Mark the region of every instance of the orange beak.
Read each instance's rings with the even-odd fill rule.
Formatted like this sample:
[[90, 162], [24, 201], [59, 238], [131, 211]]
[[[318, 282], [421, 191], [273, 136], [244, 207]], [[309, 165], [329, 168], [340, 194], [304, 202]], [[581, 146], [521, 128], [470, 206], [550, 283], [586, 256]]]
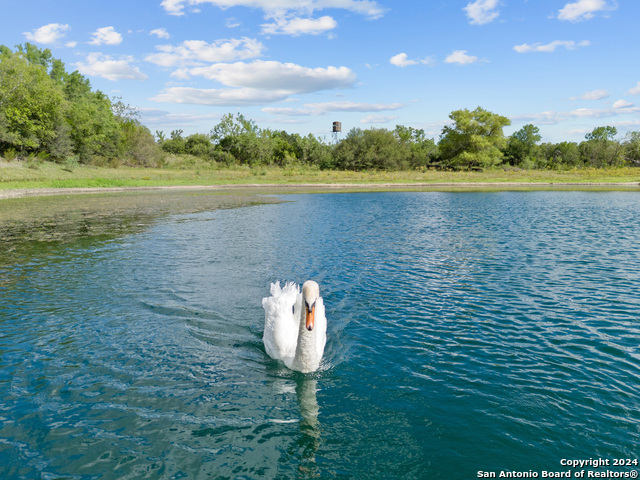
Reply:
[[315, 304], [310, 307], [312, 308], [309, 308], [308, 304], [306, 307], [306, 327], [308, 331], [312, 331], [314, 327], [315, 313]]

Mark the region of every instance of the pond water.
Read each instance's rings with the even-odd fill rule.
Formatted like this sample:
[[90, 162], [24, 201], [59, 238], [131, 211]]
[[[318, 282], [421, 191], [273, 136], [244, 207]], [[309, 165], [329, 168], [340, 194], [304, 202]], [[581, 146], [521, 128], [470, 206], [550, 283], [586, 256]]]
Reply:
[[[470, 479], [489, 472], [580, 472], [560, 463], [565, 459], [609, 459], [611, 466], [584, 470], [634, 475], [640, 443], [640, 229], [638, 192], [473, 192], [342, 193], [280, 196], [283, 203], [159, 216], [143, 226], [108, 236], [78, 236], [66, 242], [42, 241], [12, 257], [6, 251], [0, 266], [0, 470], [2, 479], [34, 478], [59, 479], [343, 478]], [[327, 309], [328, 339], [321, 370], [304, 376], [267, 357], [261, 340], [264, 316], [261, 303], [272, 281], [301, 281], [317, 279]], [[630, 465], [613, 466], [614, 459], [630, 459]]]

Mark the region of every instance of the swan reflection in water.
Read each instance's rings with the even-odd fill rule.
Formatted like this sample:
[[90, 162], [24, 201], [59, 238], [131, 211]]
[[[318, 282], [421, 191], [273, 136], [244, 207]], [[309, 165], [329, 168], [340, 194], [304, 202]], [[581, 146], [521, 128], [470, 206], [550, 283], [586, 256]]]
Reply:
[[301, 416], [300, 429], [300, 436], [297, 442], [297, 449], [300, 460], [298, 467], [299, 473], [304, 476], [314, 477], [318, 476], [319, 472], [316, 462], [316, 455], [320, 447], [321, 437], [320, 424], [318, 420], [319, 410], [319, 405], [317, 399], [317, 380], [308, 378], [301, 377], [296, 380], [296, 393]]
[[320, 432], [318, 419], [319, 411], [319, 405], [317, 399], [317, 379], [302, 378], [297, 381], [296, 388], [296, 393], [301, 416], [302, 416], [301, 426], [301, 430], [306, 433], [315, 437], [319, 437]]
[[279, 282], [272, 284], [270, 290], [271, 296], [263, 298], [262, 303], [265, 313], [265, 321], [263, 339], [266, 353], [272, 358], [283, 362], [289, 369], [303, 373], [295, 375], [295, 391], [301, 417], [299, 439], [291, 446], [290, 455], [300, 459], [298, 470], [300, 475], [314, 477], [319, 474], [316, 462], [316, 455], [320, 446], [321, 433], [318, 418], [320, 408], [317, 399], [318, 384], [316, 379], [304, 374], [316, 371], [319, 367], [323, 356], [326, 340], [327, 323], [324, 305], [317, 282], [307, 281], [303, 284], [301, 292], [296, 283], [287, 283], [281, 288]]
[[320, 448], [322, 432], [319, 419], [320, 407], [317, 399], [318, 385], [318, 379], [299, 374], [292, 375], [281, 366], [271, 372], [278, 378], [273, 381], [274, 395], [282, 395], [286, 402], [292, 402], [294, 391], [298, 410], [297, 415], [293, 407], [289, 419], [272, 419], [276, 423], [297, 424], [298, 433], [290, 431], [291, 441], [286, 448], [285, 453], [278, 461], [291, 467], [297, 465], [299, 478], [318, 478], [319, 469], [316, 463], [316, 456]]

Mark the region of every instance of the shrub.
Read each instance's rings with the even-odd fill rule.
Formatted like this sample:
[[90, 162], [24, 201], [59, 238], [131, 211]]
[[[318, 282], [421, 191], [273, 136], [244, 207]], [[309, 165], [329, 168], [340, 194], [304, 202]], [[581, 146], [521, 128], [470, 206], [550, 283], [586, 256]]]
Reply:
[[394, 133], [385, 129], [374, 129], [362, 130], [356, 127], [348, 133], [347, 137], [336, 146], [333, 152], [336, 167], [349, 170], [397, 170], [407, 167], [410, 154], [409, 146], [398, 140]]

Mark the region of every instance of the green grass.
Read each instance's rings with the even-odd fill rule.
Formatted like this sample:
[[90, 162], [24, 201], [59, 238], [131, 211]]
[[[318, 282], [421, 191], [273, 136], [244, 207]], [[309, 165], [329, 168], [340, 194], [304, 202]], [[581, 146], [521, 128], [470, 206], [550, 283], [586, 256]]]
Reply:
[[0, 190], [30, 188], [115, 187], [220, 185], [267, 184], [385, 184], [417, 183], [438, 184], [493, 183], [555, 183], [617, 183], [640, 182], [640, 168], [596, 169], [576, 169], [567, 171], [500, 169], [477, 172], [409, 171], [393, 172], [371, 172], [325, 171], [309, 167], [288, 167], [284, 168], [268, 167], [251, 168], [247, 167], [234, 167], [218, 168], [200, 164], [188, 165], [176, 165], [160, 168], [121, 167], [115, 168], [78, 165], [72, 169], [50, 162], [43, 162], [36, 168], [28, 168], [24, 162], [0, 160]]

